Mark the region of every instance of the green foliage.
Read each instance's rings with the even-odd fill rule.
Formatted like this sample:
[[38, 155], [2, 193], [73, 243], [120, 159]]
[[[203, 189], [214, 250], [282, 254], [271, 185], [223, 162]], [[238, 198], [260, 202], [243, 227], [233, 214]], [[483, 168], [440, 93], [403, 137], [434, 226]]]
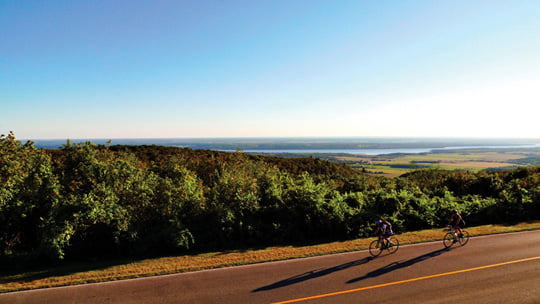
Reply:
[[329, 241], [369, 236], [373, 231], [375, 219], [382, 217], [392, 221], [396, 232], [445, 226], [451, 209], [458, 209], [471, 225], [540, 219], [540, 167], [515, 169], [504, 171], [481, 171], [477, 173], [431, 169], [419, 169], [397, 178], [372, 177], [344, 165], [313, 158], [283, 158], [235, 153], [156, 146], [99, 146], [90, 142], [78, 144], [67, 143], [58, 150], [38, 150], [31, 142], [21, 143], [11, 133], [0, 137], [0, 252], [2, 258], [21, 256], [55, 259], [99, 257], [104, 255], [127, 256], [178, 254], [190, 250], [238, 249], [242, 247]]
[[34, 254], [46, 253], [55, 250], [46, 240], [50, 228], [49, 224], [52, 213], [59, 200], [59, 187], [58, 182], [52, 171], [51, 161], [48, 155], [41, 151], [36, 150], [32, 142], [23, 144], [15, 139], [11, 132], [8, 136], [0, 135], [0, 254], [8, 255], [23, 252]]

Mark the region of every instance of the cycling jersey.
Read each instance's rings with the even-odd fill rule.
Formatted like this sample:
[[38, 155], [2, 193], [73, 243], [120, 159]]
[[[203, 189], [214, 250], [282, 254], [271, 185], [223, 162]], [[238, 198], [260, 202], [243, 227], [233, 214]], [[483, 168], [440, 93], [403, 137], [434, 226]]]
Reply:
[[379, 226], [381, 230], [381, 234], [386, 235], [384, 236], [389, 236], [393, 234], [393, 232], [391, 228], [392, 227], [386, 224], [387, 223], [382, 222]]

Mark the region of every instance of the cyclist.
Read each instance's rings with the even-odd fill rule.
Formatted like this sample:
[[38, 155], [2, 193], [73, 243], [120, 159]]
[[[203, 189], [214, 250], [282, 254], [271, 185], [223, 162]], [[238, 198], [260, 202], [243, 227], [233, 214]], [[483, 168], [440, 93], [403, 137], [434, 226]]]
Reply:
[[379, 219], [375, 221], [376, 226], [375, 235], [377, 235], [385, 240], [386, 240], [389, 245], [392, 246], [394, 245], [390, 239], [389, 238], [393, 233], [392, 228], [392, 224], [388, 221], [384, 219]]
[[464, 225], [464, 221], [462, 217], [458, 212], [459, 211], [455, 209], [453, 210], [452, 210], [448, 224], [448, 226], [451, 226], [460, 238], [464, 236], [463, 235], [461, 231], [461, 226], [462, 222]]

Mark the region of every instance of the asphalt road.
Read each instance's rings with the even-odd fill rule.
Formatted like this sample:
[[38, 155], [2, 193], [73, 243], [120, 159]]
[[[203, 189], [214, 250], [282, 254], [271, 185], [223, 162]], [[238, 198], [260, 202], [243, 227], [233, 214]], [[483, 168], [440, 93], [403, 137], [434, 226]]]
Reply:
[[376, 258], [370, 258], [369, 253], [365, 251], [213, 270], [113, 282], [0, 294], [0, 303], [20, 304], [25, 303], [49, 303], [53, 304], [72, 303], [191, 303], [233, 304], [254, 303], [379, 303], [498, 303], [511, 304], [540, 303], [540, 231], [527, 232], [472, 238], [466, 246], [445, 250], [440, 242], [403, 246], [394, 255], [382, 255]]

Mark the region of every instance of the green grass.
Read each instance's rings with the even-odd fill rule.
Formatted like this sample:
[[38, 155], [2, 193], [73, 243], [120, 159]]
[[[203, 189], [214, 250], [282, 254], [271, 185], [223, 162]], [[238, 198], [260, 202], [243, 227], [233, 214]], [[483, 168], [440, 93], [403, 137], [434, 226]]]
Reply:
[[[54, 267], [46, 266], [18, 273], [1, 273], [0, 282], [0, 292], [7, 292], [43, 288], [109, 281], [158, 275], [234, 266], [321, 255], [362, 250], [367, 248], [372, 238], [298, 247], [293, 246], [273, 247], [248, 251], [238, 251], [216, 252], [193, 255], [186, 255], [134, 261], [105, 261], [81, 264], [68, 264]], [[489, 225], [466, 228], [472, 236], [540, 229], [540, 221], [510, 225]], [[432, 229], [399, 234], [399, 239], [401, 244], [408, 244], [440, 240], [444, 233], [443, 229]]]

